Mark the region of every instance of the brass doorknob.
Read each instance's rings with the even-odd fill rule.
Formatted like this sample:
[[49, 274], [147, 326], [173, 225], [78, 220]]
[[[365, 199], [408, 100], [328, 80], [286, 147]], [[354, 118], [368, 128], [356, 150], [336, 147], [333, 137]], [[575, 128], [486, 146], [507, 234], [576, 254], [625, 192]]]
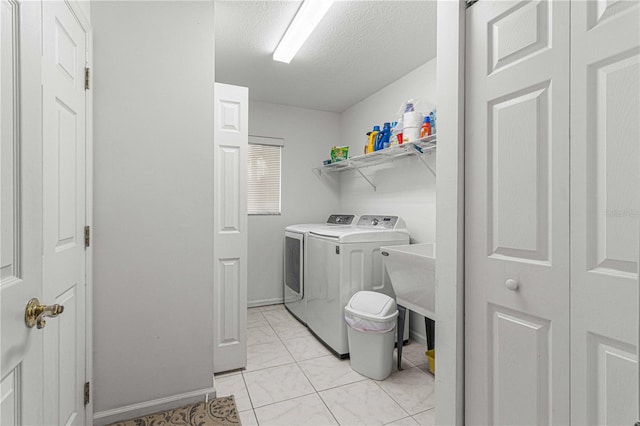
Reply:
[[27, 304], [25, 312], [25, 322], [28, 328], [32, 328], [35, 324], [39, 330], [40, 329], [44, 328], [46, 324], [45, 317], [56, 317], [64, 311], [64, 306], [57, 304], [46, 306], [48, 305], [40, 305], [38, 298], [32, 298]]

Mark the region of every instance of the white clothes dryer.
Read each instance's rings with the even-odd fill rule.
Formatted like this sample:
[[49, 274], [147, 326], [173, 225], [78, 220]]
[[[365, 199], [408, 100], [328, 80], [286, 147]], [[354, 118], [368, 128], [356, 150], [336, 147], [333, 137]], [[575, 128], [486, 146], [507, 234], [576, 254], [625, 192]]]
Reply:
[[341, 358], [349, 353], [346, 324], [344, 318], [344, 308], [355, 293], [362, 290], [378, 291], [390, 295], [394, 295], [390, 285], [383, 277], [383, 265], [380, 247], [409, 243], [410, 236], [405, 227], [404, 220], [396, 216], [365, 215], [361, 217], [354, 227], [317, 229], [309, 231], [306, 249], [307, 260], [306, 287], [307, 325], [314, 334]]
[[328, 228], [351, 226], [357, 222], [357, 215], [339, 214], [331, 214], [325, 223], [289, 225], [285, 228], [284, 243], [284, 300], [285, 308], [295, 317], [301, 322], [306, 325], [306, 301], [305, 294], [306, 252], [305, 248], [308, 233], [313, 230], [320, 230]]

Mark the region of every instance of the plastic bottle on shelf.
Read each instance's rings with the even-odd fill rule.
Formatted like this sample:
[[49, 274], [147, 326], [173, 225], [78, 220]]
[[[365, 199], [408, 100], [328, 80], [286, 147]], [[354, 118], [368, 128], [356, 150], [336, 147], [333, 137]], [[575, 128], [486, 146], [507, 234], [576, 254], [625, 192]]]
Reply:
[[396, 131], [397, 122], [395, 121], [391, 123], [391, 132], [389, 146], [393, 146], [398, 144], [397, 140]]
[[411, 99], [405, 103], [404, 113], [405, 111], [405, 113], [414, 111], [414, 101], [415, 100]]
[[431, 129], [430, 118], [431, 117], [428, 116], [424, 117], [423, 123], [421, 128], [420, 137], [423, 138], [431, 135]]
[[[376, 151], [377, 151], [382, 148], [380, 148], [380, 139], [382, 136], [382, 130], [379, 130], [377, 134], [376, 132], [376, 138], [374, 139], [373, 146], [373, 150]], [[379, 129], [381, 127], [377, 126], [375, 126]]]
[[436, 134], [436, 110], [434, 107], [434, 109], [430, 114], [431, 134], [434, 135]]
[[379, 137], [380, 140], [379, 145], [379, 149], [385, 149], [389, 147], [390, 141], [391, 131], [390, 124], [389, 122], [385, 122], [383, 126], [383, 129]]
[[376, 146], [377, 136], [380, 130], [380, 127], [376, 125], [377, 126], [373, 126], [373, 130], [372, 131], [368, 133], [369, 138], [368, 141], [367, 149], [367, 153], [371, 153], [375, 151], [376, 150]]

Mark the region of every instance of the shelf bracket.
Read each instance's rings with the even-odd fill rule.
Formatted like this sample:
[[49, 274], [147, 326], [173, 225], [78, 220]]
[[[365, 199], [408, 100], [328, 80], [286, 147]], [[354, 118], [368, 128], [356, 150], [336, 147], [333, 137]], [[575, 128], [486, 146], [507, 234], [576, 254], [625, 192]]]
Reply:
[[358, 168], [356, 168], [356, 170], [363, 178], [364, 179], [368, 182], [373, 189], [375, 191], [376, 191], [376, 187], [368, 177]]
[[424, 155], [418, 155], [418, 157], [432, 174], [433, 174], [434, 177], [436, 177], [436, 173], [433, 169], [428, 163], [426, 159], [425, 160]]

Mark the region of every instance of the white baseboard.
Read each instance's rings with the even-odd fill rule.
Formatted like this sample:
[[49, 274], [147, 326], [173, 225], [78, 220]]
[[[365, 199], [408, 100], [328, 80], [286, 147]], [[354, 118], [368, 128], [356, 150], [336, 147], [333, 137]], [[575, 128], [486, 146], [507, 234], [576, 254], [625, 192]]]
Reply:
[[426, 336], [424, 334], [420, 333], [413, 329], [410, 329], [409, 334], [410, 339], [415, 341], [419, 343], [424, 346], [427, 346], [426, 340]]
[[247, 306], [251, 308], [252, 307], [266, 306], [267, 305], [280, 304], [284, 303], [284, 302], [283, 298], [273, 298], [269, 299], [264, 299], [260, 300], [250, 301], [247, 302]]
[[135, 404], [129, 405], [114, 409], [102, 411], [94, 413], [93, 420], [93, 424], [96, 426], [106, 425], [120, 421], [131, 419], [162, 411], [169, 410], [183, 406], [199, 402], [204, 402], [208, 393], [210, 399], [216, 396], [214, 387], [200, 390], [185, 393]]

